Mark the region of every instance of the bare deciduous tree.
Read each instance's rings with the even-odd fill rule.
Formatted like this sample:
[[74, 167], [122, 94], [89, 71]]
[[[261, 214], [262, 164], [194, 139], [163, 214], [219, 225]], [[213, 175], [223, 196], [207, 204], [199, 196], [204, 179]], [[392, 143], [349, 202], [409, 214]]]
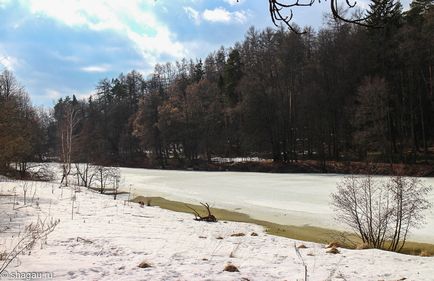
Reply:
[[63, 109], [62, 116], [58, 123], [59, 136], [60, 142], [60, 159], [62, 163], [62, 178], [61, 183], [65, 182], [65, 186], [68, 186], [68, 177], [71, 172], [71, 161], [73, 145], [74, 135], [74, 131], [79, 122], [78, 113], [76, 107], [70, 102], [64, 104]]
[[95, 176], [95, 166], [89, 163], [79, 164], [80, 163], [75, 163], [76, 172], [77, 178], [77, 184], [86, 187], [90, 187]]
[[120, 169], [117, 167], [113, 167], [97, 166], [96, 169], [96, 181], [100, 183], [99, 184], [100, 193], [103, 194], [109, 184], [113, 184], [113, 189], [116, 195], [117, 193], [117, 186], [119, 183], [120, 173]]
[[332, 203], [337, 215], [337, 219], [347, 225], [359, 236], [363, 243], [367, 243], [370, 247], [393, 250], [399, 252], [403, 247], [406, 241], [410, 229], [420, 227], [424, 221], [424, 212], [431, 207], [430, 202], [426, 199], [426, 195], [430, 192], [431, 188], [426, 186], [417, 178], [407, 178], [399, 176], [391, 177], [386, 180], [377, 180], [368, 175], [366, 176], [350, 176], [345, 178], [338, 184], [336, 193], [332, 194]]
[[425, 218], [424, 211], [431, 207], [431, 203], [428, 201], [427, 196], [431, 190], [431, 187], [428, 187], [423, 184], [420, 179], [413, 177], [408, 177], [396, 176], [389, 179], [388, 189], [392, 197], [392, 226], [392, 232], [390, 238], [391, 243], [388, 249], [395, 251], [400, 251], [406, 242], [407, 236], [411, 228], [417, 228], [423, 225]]

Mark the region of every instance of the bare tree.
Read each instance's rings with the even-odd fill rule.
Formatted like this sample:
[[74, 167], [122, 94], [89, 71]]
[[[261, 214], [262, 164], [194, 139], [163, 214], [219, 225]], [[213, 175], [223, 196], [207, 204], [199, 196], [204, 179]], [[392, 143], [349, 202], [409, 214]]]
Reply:
[[89, 163], [79, 164], [80, 163], [75, 163], [76, 172], [77, 178], [77, 184], [86, 187], [90, 187], [94, 178], [96, 175], [95, 170], [95, 166]]
[[427, 196], [432, 188], [424, 185], [419, 178], [396, 176], [389, 179], [387, 187], [392, 197], [392, 218], [391, 222], [392, 226], [392, 232], [390, 238], [391, 243], [388, 249], [395, 251], [400, 251], [403, 247], [406, 241], [410, 229], [419, 227], [424, 223], [425, 217], [423, 212], [431, 207], [431, 203], [428, 201]]
[[345, 178], [338, 184], [336, 193], [332, 194], [332, 204], [334, 207], [337, 215], [337, 219], [347, 225], [358, 235], [362, 242], [367, 244], [371, 247], [400, 251], [406, 242], [407, 236], [411, 228], [416, 228], [422, 225], [424, 221], [424, 211], [430, 208], [431, 204], [426, 198], [427, 194], [431, 191], [431, 187], [426, 187], [418, 178], [405, 178], [400, 176], [392, 177], [386, 180], [377, 180], [368, 175], [366, 176], [350, 176]]
[[99, 184], [99, 190], [102, 195], [105, 191], [108, 185], [113, 184], [113, 189], [116, 196], [117, 193], [120, 176], [120, 169], [117, 167], [113, 167], [97, 166], [96, 169], [96, 180]]
[[65, 186], [68, 186], [68, 177], [71, 172], [71, 161], [73, 145], [74, 135], [74, 131], [77, 126], [79, 122], [78, 109], [70, 102], [63, 105], [61, 118], [58, 123], [58, 127], [60, 143], [60, 159], [62, 163], [62, 178], [61, 183], [65, 182]]

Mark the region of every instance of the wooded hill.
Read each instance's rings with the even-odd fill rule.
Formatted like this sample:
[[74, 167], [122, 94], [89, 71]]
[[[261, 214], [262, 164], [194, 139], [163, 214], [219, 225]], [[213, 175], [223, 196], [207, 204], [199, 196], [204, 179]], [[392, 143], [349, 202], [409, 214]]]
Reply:
[[[300, 36], [284, 28], [259, 30], [250, 28], [242, 41], [229, 48], [221, 48], [210, 54], [203, 60], [184, 60], [155, 66], [154, 72], [146, 78], [136, 71], [99, 81], [95, 95], [83, 102], [72, 97], [61, 98], [54, 108], [51, 118], [32, 118], [42, 124], [31, 128], [42, 128], [33, 136], [39, 136], [38, 142], [20, 134], [17, 138], [29, 144], [32, 149], [22, 151], [26, 146], [10, 139], [17, 131], [12, 111], [3, 109], [11, 106], [11, 96], [21, 96], [5, 92], [4, 82], [9, 72], [2, 73], [0, 121], [1, 162], [4, 168], [9, 163], [27, 160], [39, 156], [58, 156], [62, 149], [61, 140], [64, 124], [70, 125], [72, 161], [106, 164], [163, 167], [173, 162], [185, 167], [201, 161], [209, 161], [214, 157], [241, 157], [254, 156], [288, 163], [303, 160], [317, 160], [321, 162], [362, 161], [390, 163], [434, 163], [434, 98], [433, 94], [434, 36], [434, 9], [431, 0], [412, 1], [410, 10], [403, 12], [399, 3], [389, 2], [386, 12], [375, 16], [375, 5], [370, 8], [374, 15], [369, 19], [371, 25], [384, 28], [369, 28], [330, 20], [326, 26], [317, 32], [308, 27]], [[32, 135], [31, 130], [18, 130]], [[16, 155], [11, 158], [4, 151]]]

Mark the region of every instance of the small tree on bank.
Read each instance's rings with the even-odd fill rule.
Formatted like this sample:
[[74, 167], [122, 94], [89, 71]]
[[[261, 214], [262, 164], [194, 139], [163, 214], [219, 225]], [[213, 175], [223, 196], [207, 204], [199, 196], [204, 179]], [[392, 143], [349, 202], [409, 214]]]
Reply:
[[117, 195], [119, 185], [120, 175], [120, 171], [119, 167], [114, 167], [96, 166], [95, 171], [96, 177], [96, 181], [99, 186], [100, 193], [103, 195], [107, 188], [107, 186], [112, 185], [114, 194]]
[[68, 176], [70, 175], [72, 166], [72, 159], [73, 149], [75, 137], [75, 132], [80, 120], [77, 107], [77, 101], [75, 95], [71, 101], [68, 96], [64, 101], [60, 100], [58, 104], [55, 107], [55, 117], [58, 121], [57, 126], [59, 146], [59, 158], [62, 164], [62, 176], [61, 183], [64, 183], [65, 186], [68, 186]]
[[412, 228], [418, 228], [423, 224], [425, 217], [424, 213], [431, 207], [431, 203], [426, 199], [431, 189], [423, 184], [418, 178], [411, 178], [396, 176], [383, 180], [374, 179], [370, 175], [366, 176], [350, 176], [343, 179], [337, 186], [337, 191], [332, 194], [332, 204], [336, 212], [337, 218], [352, 229], [360, 238], [365, 243], [371, 247], [391, 250], [399, 252], [405, 244], [408, 234]]

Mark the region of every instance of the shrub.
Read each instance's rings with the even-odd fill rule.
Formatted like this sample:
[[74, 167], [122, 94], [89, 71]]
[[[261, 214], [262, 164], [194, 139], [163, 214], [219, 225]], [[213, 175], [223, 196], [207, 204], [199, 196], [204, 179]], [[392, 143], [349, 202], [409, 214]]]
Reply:
[[387, 180], [378, 180], [369, 176], [349, 176], [337, 184], [337, 192], [332, 194], [332, 204], [336, 212], [337, 218], [348, 226], [359, 236], [363, 243], [366, 243], [369, 247], [387, 249], [399, 252], [403, 247], [406, 241], [408, 234], [412, 228], [420, 227], [424, 222], [425, 217], [424, 212], [431, 207], [431, 204], [426, 198], [432, 187], [427, 187], [417, 178], [410, 178], [398, 176], [389, 177]]

